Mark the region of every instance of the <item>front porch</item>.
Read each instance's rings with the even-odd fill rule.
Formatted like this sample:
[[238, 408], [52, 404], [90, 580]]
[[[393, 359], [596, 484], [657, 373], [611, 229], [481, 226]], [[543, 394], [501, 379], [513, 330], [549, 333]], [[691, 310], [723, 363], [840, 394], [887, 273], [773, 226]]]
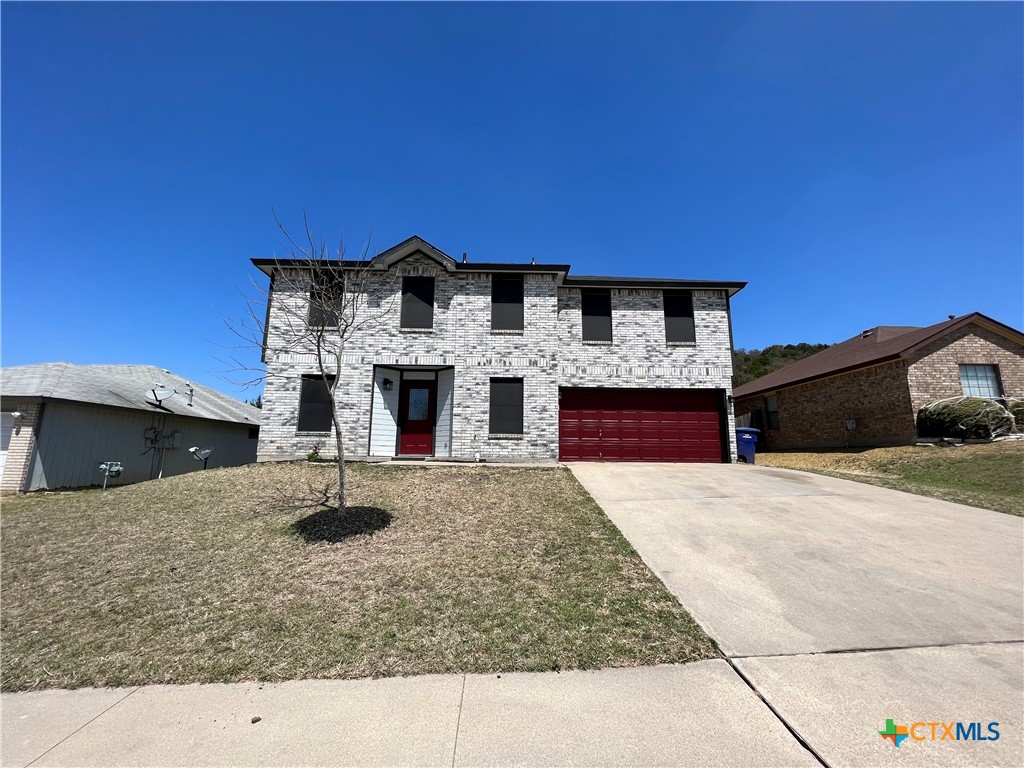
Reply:
[[428, 457], [448, 458], [452, 456], [452, 407], [454, 392], [454, 367], [402, 366], [378, 366], [374, 366], [369, 445], [369, 455], [373, 457], [392, 457], [404, 459], [422, 459]]

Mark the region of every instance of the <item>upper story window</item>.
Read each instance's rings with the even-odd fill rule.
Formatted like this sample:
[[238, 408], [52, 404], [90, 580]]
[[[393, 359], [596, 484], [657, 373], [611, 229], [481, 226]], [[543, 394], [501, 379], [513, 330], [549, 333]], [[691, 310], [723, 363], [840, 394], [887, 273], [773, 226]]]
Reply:
[[522, 274], [512, 275], [502, 275], [494, 274], [492, 278], [492, 306], [491, 326], [492, 330], [511, 331], [522, 331], [524, 327], [524, 279]]
[[434, 277], [420, 276], [405, 276], [402, 281], [401, 328], [413, 329], [431, 329], [433, 325]]
[[582, 309], [582, 337], [584, 341], [605, 342], [610, 343], [612, 339], [611, 289], [581, 289]]
[[307, 319], [310, 328], [329, 328], [338, 326], [338, 308], [342, 305], [343, 299], [342, 291], [344, 286], [341, 281], [326, 277], [314, 277], [315, 283], [309, 294], [309, 310]]
[[308, 323], [311, 328], [331, 328], [338, 326], [338, 315], [337, 310], [324, 300], [324, 296], [315, 291], [310, 291], [310, 301], [308, 317]]
[[[302, 377], [298, 418], [297, 431], [302, 432], [330, 432], [332, 427], [331, 394], [329, 387], [320, 375], [307, 375]], [[333, 382], [333, 377], [329, 377], [329, 381]]]
[[670, 344], [696, 344], [692, 296], [692, 292], [683, 290], [664, 290], [663, 295], [666, 341]]
[[1001, 398], [1003, 394], [996, 365], [960, 365], [959, 369], [963, 395], [990, 398]]

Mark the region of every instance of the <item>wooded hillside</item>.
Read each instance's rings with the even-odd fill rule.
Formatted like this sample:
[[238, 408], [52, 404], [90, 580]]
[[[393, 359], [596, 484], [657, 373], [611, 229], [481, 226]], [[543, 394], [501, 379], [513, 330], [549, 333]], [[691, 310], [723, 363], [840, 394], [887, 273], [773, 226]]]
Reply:
[[818, 344], [798, 343], [800, 344], [773, 345], [763, 349], [736, 349], [733, 353], [733, 363], [734, 367], [733, 386], [737, 387], [781, 368], [789, 364], [810, 356], [829, 347], [829, 344]]

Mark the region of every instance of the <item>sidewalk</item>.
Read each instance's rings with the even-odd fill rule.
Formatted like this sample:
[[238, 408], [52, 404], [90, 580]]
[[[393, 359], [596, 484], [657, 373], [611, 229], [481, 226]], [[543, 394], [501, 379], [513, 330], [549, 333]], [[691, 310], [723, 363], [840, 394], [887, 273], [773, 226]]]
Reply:
[[167, 686], [3, 694], [2, 699], [2, 766], [124, 766], [471, 765], [704, 766], [765, 765], [814, 766], [819, 765], [723, 659], [682, 665], [560, 673], [518, 673], [495, 675], [451, 675], [369, 680]]

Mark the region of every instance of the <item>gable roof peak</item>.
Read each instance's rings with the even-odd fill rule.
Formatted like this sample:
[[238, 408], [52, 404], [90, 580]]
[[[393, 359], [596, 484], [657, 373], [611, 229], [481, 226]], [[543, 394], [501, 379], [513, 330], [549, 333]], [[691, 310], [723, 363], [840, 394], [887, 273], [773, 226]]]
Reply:
[[418, 235], [413, 235], [400, 243], [378, 254], [373, 260], [377, 264], [386, 268], [416, 253], [422, 253], [448, 270], [454, 269], [456, 260]]

